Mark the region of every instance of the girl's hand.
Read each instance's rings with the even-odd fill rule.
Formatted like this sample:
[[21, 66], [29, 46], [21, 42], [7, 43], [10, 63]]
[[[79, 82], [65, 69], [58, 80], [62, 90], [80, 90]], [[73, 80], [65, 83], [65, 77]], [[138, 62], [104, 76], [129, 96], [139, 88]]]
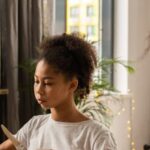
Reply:
[[9, 140], [7, 140], [1, 144], [0, 145], [0, 150], [16, 150], [16, 149], [13, 144], [11, 140], [7, 139]]

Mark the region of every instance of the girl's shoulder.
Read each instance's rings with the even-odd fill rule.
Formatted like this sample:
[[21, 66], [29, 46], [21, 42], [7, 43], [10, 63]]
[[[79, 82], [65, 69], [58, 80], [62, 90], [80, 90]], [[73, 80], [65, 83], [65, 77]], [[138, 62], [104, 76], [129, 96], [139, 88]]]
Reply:
[[27, 122], [28, 126], [32, 127], [36, 128], [34, 127], [38, 127], [42, 126], [47, 123], [50, 117], [50, 115], [48, 114], [44, 114], [42, 115], [38, 115], [34, 116]]
[[88, 126], [93, 129], [97, 130], [97, 129], [101, 130], [110, 131], [108, 130], [110, 129], [101, 122], [96, 120], [92, 120], [92, 118], [87, 125]]
[[50, 115], [51, 114], [44, 114], [40, 115], [36, 115], [31, 118], [32, 121], [44, 121], [49, 119]]

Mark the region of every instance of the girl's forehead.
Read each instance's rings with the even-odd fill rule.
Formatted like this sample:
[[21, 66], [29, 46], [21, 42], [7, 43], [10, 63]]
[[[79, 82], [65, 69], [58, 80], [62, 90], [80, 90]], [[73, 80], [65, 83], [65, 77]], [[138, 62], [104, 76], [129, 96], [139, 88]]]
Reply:
[[65, 77], [67, 76], [55, 67], [54, 66], [49, 64], [44, 60], [40, 60], [37, 64], [35, 71], [35, 77], [43, 78], [46, 77], [52, 77], [54, 79], [63, 79], [64, 81], [68, 81], [71, 80], [67, 78], [69, 77]]
[[56, 70], [53, 66], [48, 64], [48, 63], [43, 60], [42, 60], [38, 62], [36, 68], [35, 73], [39, 73], [50, 74], [55, 74], [53, 75], [58, 74], [58, 70], [57, 72]]
[[39, 61], [36, 67], [35, 71], [35, 75], [34, 76], [38, 78], [42, 78], [42, 79], [46, 77], [48, 80], [49, 76], [51, 79], [61, 79], [65, 80], [65, 75], [61, 73], [61, 72], [57, 70], [51, 65], [50, 65], [44, 61], [42, 60], [40, 61]]

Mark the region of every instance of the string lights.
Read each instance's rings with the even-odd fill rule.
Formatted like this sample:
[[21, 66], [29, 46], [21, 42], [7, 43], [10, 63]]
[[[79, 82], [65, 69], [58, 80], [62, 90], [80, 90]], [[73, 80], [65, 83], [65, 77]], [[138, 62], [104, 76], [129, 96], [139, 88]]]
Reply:
[[[127, 99], [129, 99], [129, 106], [130, 104], [129, 109], [129, 118], [126, 123], [127, 137], [128, 138], [130, 142], [129, 141], [130, 145], [130, 150], [136, 150], [136, 145], [133, 139], [133, 121], [132, 123], [133, 116], [133, 112], [134, 112], [136, 108], [135, 107], [135, 99], [134, 99], [132, 94], [128, 94], [129, 96]], [[123, 103], [120, 108], [116, 114], [117, 115], [119, 116], [126, 111], [126, 109]], [[126, 100], [125, 96], [124, 95], [120, 95], [120, 98], [118, 99], [123, 100], [125, 98]]]
[[127, 122], [128, 128], [128, 135], [130, 135], [129, 139], [130, 137], [130, 144], [131, 150], [136, 150], [136, 146], [134, 141], [133, 138], [133, 131], [132, 133], [133, 129], [132, 131], [133, 125], [133, 120], [132, 122], [133, 116], [133, 112], [135, 109], [135, 98], [134, 100], [133, 95], [131, 95], [130, 106], [130, 121]]
[[[92, 95], [94, 95], [94, 99], [96, 99], [96, 103], [102, 103], [104, 107], [105, 106], [108, 106], [107, 109], [102, 110], [109, 116], [120, 116], [124, 114], [122, 113], [127, 113], [129, 116], [126, 122], [126, 123], [127, 137], [129, 141], [130, 150], [136, 150], [136, 144], [133, 138], [133, 112], [134, 112], [136, 108], [135, 107], [135, 100], [132, 95], [131, 92], [126, 94], [110, 93], [98, 93], [97, 91]], [[128, 103], [127, 105], [125, 104]]]

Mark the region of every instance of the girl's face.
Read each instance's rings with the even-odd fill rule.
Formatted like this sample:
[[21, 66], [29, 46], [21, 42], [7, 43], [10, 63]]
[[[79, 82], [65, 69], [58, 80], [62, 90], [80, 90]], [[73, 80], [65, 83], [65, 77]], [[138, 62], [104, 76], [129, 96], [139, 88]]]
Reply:
[[70, 101], [77, 86], [77, 82], [71, 81], [66, 81], [64, 75], [60, 73], [55, 72], [53, 68], [43, 60], [42, 60], [40, 61], [39, 61], [36, 67], [34, 78], [34, 93], [38, 103], [44, 108], [55, 108], [62, 105], [62, 104], [67, 103]]

